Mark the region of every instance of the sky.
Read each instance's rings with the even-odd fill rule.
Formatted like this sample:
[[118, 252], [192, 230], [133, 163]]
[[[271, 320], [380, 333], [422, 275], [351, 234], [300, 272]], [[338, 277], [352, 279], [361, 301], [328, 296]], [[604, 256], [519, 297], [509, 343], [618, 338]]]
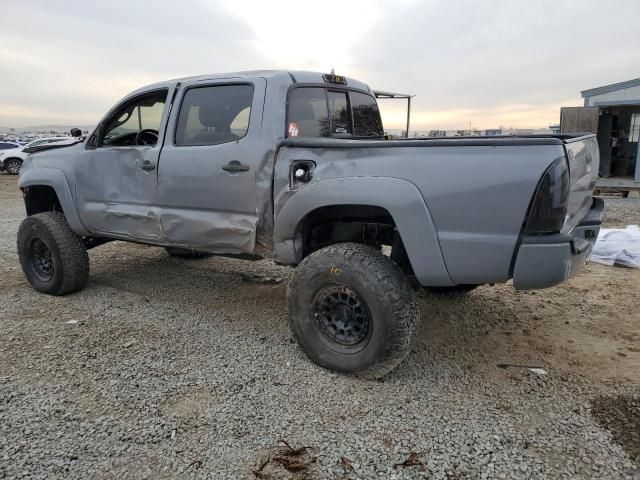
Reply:
[[[364, 81], [373, 88], [413, 94], [412, 126], [414, 130], [485, 128], [540, 128], [559, 121], [559, 107], [582, 105], [581, 90], [640, 77], [640, 0], [474, 0], [365, 0], [318, 1], [290, 0], [182, 0], [178, 2], [151, 0], [1, 0], [3, 25], [0, 29], [0, 127], [18, 127], [44, 125], [95, 125], [112, 105], [129, 92], [148, 83], [190, 75], [256, 69], [329, 70]], [[386, 129], [402, 128], [406, 113], [403, 102], [380, 101]]]

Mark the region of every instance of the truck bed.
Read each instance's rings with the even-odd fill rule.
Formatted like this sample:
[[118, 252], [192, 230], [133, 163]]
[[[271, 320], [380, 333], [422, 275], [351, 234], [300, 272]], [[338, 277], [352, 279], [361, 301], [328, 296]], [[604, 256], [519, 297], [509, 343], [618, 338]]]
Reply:
[[[591, 207], [591, 196], [598, 169], [598, 155], [596, 137], [591, 134], [568, 135], [540, 135], [403, 139], [391, 140], [357, 140], [321, 138], [296, 138], [283, 141], [278, 151], [274, 189], [274, 212], [277, 217], [285, 204], [294, 196], [301, 205], [305, 193], [312, 191], [313, 184], [335, 179], [346, 188], [351, 188], [346, 180], [352, 178], [390, 178], [404, 181], [405, 190], [417, 190], [423, 203], [415, 212], [425, 211], [437, 234], [437, 243], [445, 263], [444, 272], [433, 264], [420, 266], [423, 284], [446, 285], [446, 280], [457, 284], [502, 283], [512, 277], [514, 260], [533, 195], [546, 169], [558, 158], [567, 157], [570, 171], [569, 204], [563, 233], [571, 231]], [[298, 192], [289, 188], [287, 168], [292, 160], [311, 160], [316, 164], [313, 180]], [[420, 238], [411, 246], [417, 253], [426, 248], [427, 239]], [[383, 199], [391, 193], [383, 188], [379, 191], [368, 192], [369, 197]], [[415, 214], [407, 220], [408, 224], [426, 221]], [[343, 192], [336, 191], [333, 195], [340, 196]]]

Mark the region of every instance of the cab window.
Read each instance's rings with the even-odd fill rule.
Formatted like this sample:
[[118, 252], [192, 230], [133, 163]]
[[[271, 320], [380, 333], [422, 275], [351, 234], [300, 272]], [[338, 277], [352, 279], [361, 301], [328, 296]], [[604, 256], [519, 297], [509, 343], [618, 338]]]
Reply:
[[347, 92], [329, 91], [327, 95], [329, 106], [329, 110], [331, 113], [331, 131], [333, 136], [349, 135], [353, 134], [351, 123], [351, 117]]
[[103, 146], [123, 146], [146, 145], [155, 145], [157, 142], [167, 95], [167, 90], [162, 90], [138, 97], [125, 104], [106, 120], [102, 129], [99, 145]]
[[350, 92], [351, 108], [353, 113], [354, 135], [360, 137], [374, 136], [378, 137], [382, 137], [384, 133], [381, 117], [378, 105], [374, 98], [370, 95], [358, 92]]
[[253, 93], [253, 86], [248, 84], [237, 84], [235, 85], [223, 85], [195, 87], [186, 91], [180, 109], [175, 136], [175, 146], [185, 146], [212, 145], [237, 140], [245, 136], [248, 130]]
[[287, 137], [353, 137], [366, 138], [377, 137], [382, 138], [384, 134], [377, 104], [373, 96], [359, 92], [347, 90], [336, 90], [319, 87], [298, 87], [290, 91], [288, 98], [287, 125]]
[[330, 130], [326, 93], [324, 88], [311, 88], [296, 88], [289, 93], [288, 102], [288, 129], [287, 133], [289, 137], [325, 137], [329, 136]]

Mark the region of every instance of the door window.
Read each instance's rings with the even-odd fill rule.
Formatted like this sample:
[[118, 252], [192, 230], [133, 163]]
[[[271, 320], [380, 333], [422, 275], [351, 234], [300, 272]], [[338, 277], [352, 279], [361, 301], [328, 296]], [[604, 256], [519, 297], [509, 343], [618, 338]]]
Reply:
[[104, 146], [156, 145], [158, 138], [158, 133], [160, 129], [167, 93], [166, 89], [135, 98], [121, 107], [110, 117], [105, 121], [99, 144]]
[[179, 114], [175, 137], [175, 145], [182, 146], [213, 145], [237, 140], [245, 136], [248, 130], [253, 93], [253, 86], [246, 84], [237, 84], [235, 85], [222, 85], [191, 88], [185, 92]]

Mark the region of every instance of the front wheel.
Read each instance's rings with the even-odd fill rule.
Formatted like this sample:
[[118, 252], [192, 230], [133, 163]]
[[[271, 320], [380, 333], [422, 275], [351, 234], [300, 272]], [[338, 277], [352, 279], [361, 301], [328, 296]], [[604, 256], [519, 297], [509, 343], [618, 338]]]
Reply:
[[303, 351], [312, 361], [328, 369], [355, 373], [366, 378], [380, 378], [396, 368], [409, 353], [419, 324], [419, 313], [411, 286], [401, 269], [380, 251], [369, 246], [353, 243], [342, 243], [323, 248], [306, 257], [295, 270], [287, 292], [290, 327], [294, 336]]
[[20, 159], [14, 158], [10, 158], [5, 161], [5, 169], [9, 174], [13, 175], [17, 175], [19, 174], [22, 163]]
[[82, 289], [88, 281], [89, 269], [89, 260], [86, 248], [81, 238], [72, 231], [62, 213], [53, 211], [40, 213], [26, 218], [19, 226], [17, 244], [19, 257], [22, 268], [28, 281], [35, 290], [54, 295], [64, 295]]

